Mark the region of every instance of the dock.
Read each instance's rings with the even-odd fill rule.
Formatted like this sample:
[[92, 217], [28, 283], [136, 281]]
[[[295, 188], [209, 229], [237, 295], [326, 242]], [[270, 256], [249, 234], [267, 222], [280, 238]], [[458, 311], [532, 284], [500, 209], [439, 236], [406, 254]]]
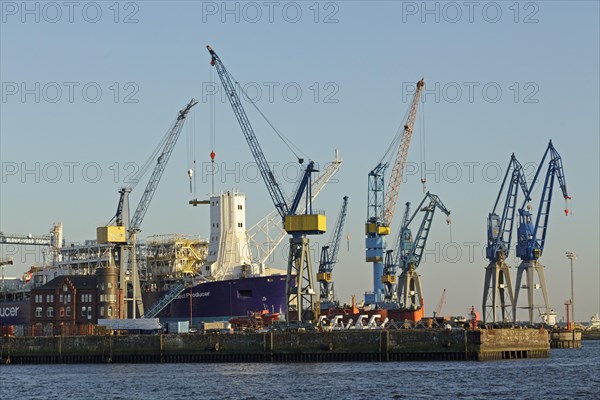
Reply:
[[0, 337], [0, 364], [108, 363], [191, 363], [288, 362], [332, 362], [355, 361], [378, 362], [413, 361], [483, 361], [548, 357], [550, 349], [549, 332], [543, 329], [510, 328], [506, 329], [469, 330], [461, 329], [423, 329], [369, 330], [316, 332], [278, 332], [231, 334], [179, 334], [62, 336], [40, 337]]

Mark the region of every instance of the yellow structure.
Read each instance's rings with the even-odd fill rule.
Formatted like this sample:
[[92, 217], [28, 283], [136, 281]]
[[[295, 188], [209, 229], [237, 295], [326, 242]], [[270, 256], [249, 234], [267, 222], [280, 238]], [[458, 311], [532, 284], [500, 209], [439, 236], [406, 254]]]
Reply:
[[125, 227], [121, 226], [102, 226], [97, 228], [97, 240], [98, 244], [117, 243], [126, 243], [127, 241]]
[[302, 215], [290, 215], [285, 217], [284, 224], [284, 229], [289, 233], [293, 233], [297, 232], [321, 234], [326, 231], [326, 216], [322, 214], [306, 214]]

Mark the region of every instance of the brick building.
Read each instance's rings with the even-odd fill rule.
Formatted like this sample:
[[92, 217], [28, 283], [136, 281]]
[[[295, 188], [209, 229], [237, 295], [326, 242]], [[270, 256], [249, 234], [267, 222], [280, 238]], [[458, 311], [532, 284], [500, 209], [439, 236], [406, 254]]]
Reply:
[[97, 281], [96, 275], [67, 275], [57, 277], [42, 286], [31, 290], [31, 324], [73, 325], [96, 324], [98, 320], [97, 309], [98, 300]]

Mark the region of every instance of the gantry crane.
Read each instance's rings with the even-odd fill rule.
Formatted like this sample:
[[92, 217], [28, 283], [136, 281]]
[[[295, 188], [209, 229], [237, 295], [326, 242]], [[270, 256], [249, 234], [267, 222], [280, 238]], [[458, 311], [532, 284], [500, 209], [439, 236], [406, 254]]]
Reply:
[[[120, 196], [116, 214], [113, 218], [115, 226], [98, 227], [98, 243], [116, 243], [120, 268], [120, 285], [123, 301], [134, 301], [132, 317], [136, 317], [136, 307], [139, 316], [144, 316], [144, 309], [141, 296], [141, 289], [136, 259], [136, 249], [137, 235], [141, 230], [141, 225], [151, 202], [184, 124], [186, 118], [191, 108], [198, 103], [194, 98], [183, 108], [179, 111], [175, 121], [155, 150], [153, 154], [134, 181], [135, 185], [147, 170], [156, 156], [156, 164], [136, 209], [133, 215], [129, 220], [129, 195], [136, 185], [119, 189]], [[126, 305], [120, 304], [121, 314], [125, 319], [129, 315]], [[132, 288], [132, 295], [130, 298], [126, 275], [129, 271]]]
[[[400, 187], [403, 177], [415, 120], [424, 82], [422, 78], [416, 85], [416, 90], [410, 105], [402, 133], [398, 132], [382, 159], [368, 175], [368, 200], [366, 229], [366, 262], [373, 262], [373, 293], [365, 297], [365, 302], [370, 304], [382, 302], [383, 286], [381, 281], [384, 267], [385, 237], [390, 234], [390, 227], [395, 210]], [[389, 165], [385, 159], [395, 153], [396, 154], [391, 175], [388, 182], [386, 191], [384, 180], [384, 174]]]
[[[485, 270], [484, 288], [482, 306], [484, 322], [505, 322], [510, 320], [510, 315], [514, 301], [514, 293], [508, 264], [506, 262], [510, 251], [519, 187], [523, 195], [525, 203], [530, 201], [529, 191], [522, 166], [513, 153], [508, 166], [499, 192], [492, 210], [487, 219], [487, 236], [486, 257], [490, 261]], [[504, 195], [504, 203], [501, 210], [499, 208], [500, 202]], [[503, 193], [506, 186], [506, 194]]]
[[336, 264], [343, 230], [347, 213], [348, 196], [344, 196], [342, 206], [336, 221], [334, 229], [329, 244], [322, 247], [319, 267], [317, 275], [317, 280], [320, 284], [320, 309], [328, 309], [335, 306], [334, 293], [334, 285], [332, 281], [332, 272]]
[[[561, 157], [550, 140], [528, 191], [532, 194], [540, 173], [545, 165], [546, 157], [549, 157], [544, 184], [534, 225], [531, 210], [524, 202], [519, 211], [519, 223], [517, 231], [517, 241], [516, 254], [522, 260], [517, 271], [516, 287], [513, 306], [513, 317], [516, 322], [517, 303], [521, 289], [527, 289], [527, 306], [519, 307], [528, 310], [529, 323], [533, 323], [534, 299], [534, 290], [537, 286], [534, 282], [534, 273], [537, 273], [539, 280], [539, 287], [542, 291], [546, 316], [551, 310], [543, 270], [543, 266], [538, 260], [542, 255], [545, 244], [555, 178], [557, 177], [565, 202], [571, 198], [567, 191], [565, 176]], [[524, 273], [526, 277], [526, 283], [521, 286]], [[567, 205], [564, 211], [566, 215], [570, 214]]]
[[[422, 308], [423, 302], [423, 298], [419, 275], [416, 271], [421, 262], [423, 253], [427, 242], [433, 219], [437, 208], [447, 216], [446, 222], [450, 224], [450, 212], [441, 201], [437, 195], [427, 192], [423, 199], [406, 224], [402, 233], [403, 237], [400, 241], [400, 246], [398, 250], [396, 261], [402, 271], [399, 277], [398, 290], [398, 297], [400, 304], [400, 309], [408, 311], [419, 311], [418, 315], [422, 316], [424, 310]], [[419, 212], [424, 212], [423, 217], [416, 235], [413, 240], [409, 226], [416, 217]], [[414, 322], [421, 318], [414, 318]], [[429, 203], [425, 204], [427, 200]]]
[[[276, 177], [267, 161], [241, 102], [234, 85], [235, 81], [211, 46], [206, 46], [211, 56], [211, 65], [215, 67], [233, 110], [273, 202], [283, 222], [284, 229], [291, 235], [286, 281], [286, 292], [287, 298], [286, 321], [313, 322], [315, 318], [315, 303], [308, 235], [325, 233], [326, 216], [313, 211], [312, 206], [312, 174], [317, 171], [313, 161], [309, 162], [305, 169], [303, 176], [290, 204], [288, 204]], [[303, 198], [305, 203], [305, 214], [298, 214], [300, 203]], [[299, 159], [300, 164], [304, 161]]]

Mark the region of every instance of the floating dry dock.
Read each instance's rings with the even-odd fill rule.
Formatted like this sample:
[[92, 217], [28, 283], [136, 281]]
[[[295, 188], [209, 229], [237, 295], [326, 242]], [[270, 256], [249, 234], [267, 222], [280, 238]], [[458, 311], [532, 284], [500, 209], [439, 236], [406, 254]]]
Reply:
[[101, 336], [6, 337], [0, 337], [0, 359], [3, 364], [46, 363], [158, 363], [198, 362], [310, 362], [333, 361], [385, 361], [472, 360], [476, 361], [548, 357], [550, 348], [548, 331], [541, 329], [447, 330], [437, 329], [400, 329], [320, 332], [280, 332], [233, 334], [189, 334]]

